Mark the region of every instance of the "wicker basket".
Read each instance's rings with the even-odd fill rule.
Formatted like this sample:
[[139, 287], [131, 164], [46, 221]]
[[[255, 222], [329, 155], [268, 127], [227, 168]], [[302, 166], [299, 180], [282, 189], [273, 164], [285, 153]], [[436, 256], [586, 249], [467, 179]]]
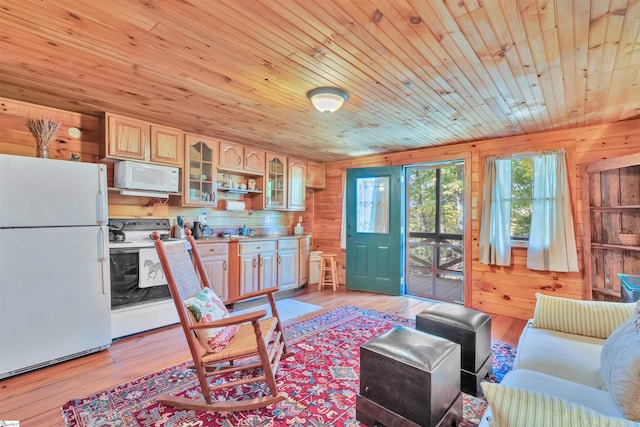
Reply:
[[640, 235], [638, 234], [620, 233], [619, 235], [619, 239], [621, 243], [621, 244], [629, 246], [636, 246], [640, 244]]

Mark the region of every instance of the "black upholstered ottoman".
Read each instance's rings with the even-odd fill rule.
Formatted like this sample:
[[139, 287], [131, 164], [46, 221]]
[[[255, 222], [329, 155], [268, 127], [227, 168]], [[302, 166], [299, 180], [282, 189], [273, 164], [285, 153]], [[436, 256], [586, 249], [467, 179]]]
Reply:
[[449, 426], [462, 420], [462, 396], [459, 385], [460, 346], [448, 340], [401, 326], [397, 326], [364, 344], [360, 347], [360, 392], [356, 397], [356, 419], [369, 426], [382, 425], [389, 427], [394, 426]]
[[461, 345], [461, 391], [477, 396], [480, 390], [480, 383], [491, 370], [492, 365], [491, 348], [491, 317], [485, 313], [456, 304], [450, 303], [437, 303], [416, 316], [416, 329], [431, 334], [453, 341]]

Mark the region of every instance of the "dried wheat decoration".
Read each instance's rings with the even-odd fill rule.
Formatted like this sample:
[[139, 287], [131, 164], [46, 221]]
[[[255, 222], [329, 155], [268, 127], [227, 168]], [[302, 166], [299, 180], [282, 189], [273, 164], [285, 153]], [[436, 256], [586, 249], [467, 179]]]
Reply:
[[25, 123], [28, 128], [36, 140], [36, 157], [49, 158], [48, 146], [54, 139], [58, 132], [61, 126], [61, 122], [56, 122], [45, 117], [37, 120], [32, 119], [28, 119]]

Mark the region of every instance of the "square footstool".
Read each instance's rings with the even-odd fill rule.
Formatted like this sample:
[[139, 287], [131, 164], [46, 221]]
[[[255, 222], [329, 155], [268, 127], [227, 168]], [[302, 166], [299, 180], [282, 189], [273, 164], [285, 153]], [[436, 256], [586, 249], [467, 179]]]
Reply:
[[362, 345], [360, 349], [360, 392], [356, 397], [356, 419], [370, 427], [375, 425], [392, 426], [449, 426], [462, 420], [462, 395], [460, 391], [460, 346], [448, 340], [401, 326], [397, 326]]
[[452, 341], [461, 345], [461, 390], [466, 393], [477, 396], [481, 389], [479, 384], [492, 369], [491, 345], [491, 317], [485, 313], [477, 310], [466, 308], [460, 305], [451, 303], [438, 303], [428, 308], [416, 316], [416, 329]]

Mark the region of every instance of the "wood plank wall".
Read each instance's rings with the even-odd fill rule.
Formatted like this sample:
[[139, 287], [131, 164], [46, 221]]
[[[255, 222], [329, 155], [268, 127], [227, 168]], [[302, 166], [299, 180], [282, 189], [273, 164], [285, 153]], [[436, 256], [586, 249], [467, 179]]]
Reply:
[[[81, 161], [95, 163], [99, 162], [99, 149], [102, 142], [99, 117], [40, 106], [0, 97], [0, 153], [27, 156], [35, 156], [35, 141], [24, 122], [29, 118], [47, 117], [53, 120], [61, 121], [62, 125], [56, 141], [50, 144], [49, 149], [51, 159], [69, 160], [73, 152], [80, 156]], [[313, 221], [312, 209], [304, 212], [259, 211], [250, 210], [240, 211], [226, 211], [220, 208], [186, 208], [181, 206], [179, 198], [171, 198], [168, 203], [159, 202], [155, 199], [125, 196], [121, 196], [116, 192], [109, 192], [109, 218], [168, 218], [175, 219], [177, 215], [181, 215], [190, 223], [202, 212], [207, 212], [210, 226], [216, 230], [230, 230], [245, 224], [259, 233], [292, 233], [299, 216], [303, 215], [303, 224], [307, 232], [311, 232]], [[69, 137], [67, 132], [70, 127], [75, 127], [81, 130], [81, 136], [77, 139]], [[103, 162], [108, 166], [109, 184], [113, 184], [113, 163]], [[307, 191], [307, 198], [313, 206], [313, 191]], [[230, 198], [238, 198], [243, 196], [237, 195], [224, 195]]]
[[[338, 253], [341, 273], [341, 283], [344, 283], [344, 268], [345, 252], [340, 247], [340, 235], [342, 216], [342, 202], [344, 177], [346, 168], [391, 165], [406, 165], [456, 159], [470, 159], [470, 167], [467, 171], [466, 202], [475, 199], [478, 203], [476, 219], [465, 218], [465, 224], [471, 224], [465, 231], [465, 252], [471, 257], [465, 280], [466, 291], [465, 295], [466, 305], [478, 309], [524, 319], [532, 317], [536, 292], [578, 299], [582, 299], [584, 289], [582, 248], [583, 222], [581, 191], [580, 166], [590, 162], [640, 151], [640, 119], [608, 124], [556, 131], [402, 152], [380, 156], [362, 157], [347, 161], [331, 162], [326, 165], [327, 188], [314, 194], [315, 205], [313, 233], [317, 249]], [[483, 175], [486, 156], [536, 151], [554, 148], [566, 148], [570, 185], [580, 268], [579, 273], [536, 272], [526, 268], [526, 249], [516, 247], [512, 251], [513, 266], [507, 268], [483, 265], [478, 262], [478, 241], [480, 225]]]
[[[535, 291], [580, 299], [584, 290], [582, 247], [582, 221], [581, 182], [577, 179], [581, 165], [594, 161], [640, 151], [640, 120], [636, 119], [612, 124], [587, 127], [402, 152], [386, 155], [363, 157], [347, 161], [332, 162], [326, 165], [326, 190], [307, 191], [307, 211], [302, 213], [259, 211], [229, 212], [219, 209], [184, 208], [174, 201], [164, 204], [149, 199], [120, 196], [116, 193], [109, 193], [109, 217], [132, 217], [173, 218], [177, 215], [183, 215], [191, 222], [199, 212], [207, 211], [211, 227], [225, 229], [245, 224], [262, 232], [291, 232], [291, 228], [302, 214], [305, 233], [312, 233], [312, 250], [330, 251], [339, 254], [340, 267], [339, 281], [344, 284], [344, 251], [339, 247], [342, 216], [342, 195], [346, 168], [391, 165], [405, 165], [455, 159], [467, 159], [466, 174], [469, 178], [465, 200], [468, 205], [472, 199], [481, 200], [485, 156], [566, 147], [570, 171], [570, 182], [581, 273], [541, 273], [526, 269], [526, 249], [514, 248], [512, 255], [514, 266], [507, 268], [486, 266], [478, 263], [478, 240], [481, 212], [478, 206], [477, 219], [466, 218], [465, 249], [470, 272], [465, 278], [465, 297], [467, 305], [478, 309], [519, 318], [531, 318], [535, 302]], [[100, 138], [99, 121], [97, 117], [0, 98], [0, 153], [31, 156], [35, 155], [35, 142], [23, 122], [28, 118], [48, 117], [62, 122], [59, 140], [53, 143], [50, 150], [52, 159], [69, 159], [72, 153], [80, 155], [81, 161], [98, 162]], [[81, 129], [81, 137], [75, 140], [66, 134], [69, 126]]]

